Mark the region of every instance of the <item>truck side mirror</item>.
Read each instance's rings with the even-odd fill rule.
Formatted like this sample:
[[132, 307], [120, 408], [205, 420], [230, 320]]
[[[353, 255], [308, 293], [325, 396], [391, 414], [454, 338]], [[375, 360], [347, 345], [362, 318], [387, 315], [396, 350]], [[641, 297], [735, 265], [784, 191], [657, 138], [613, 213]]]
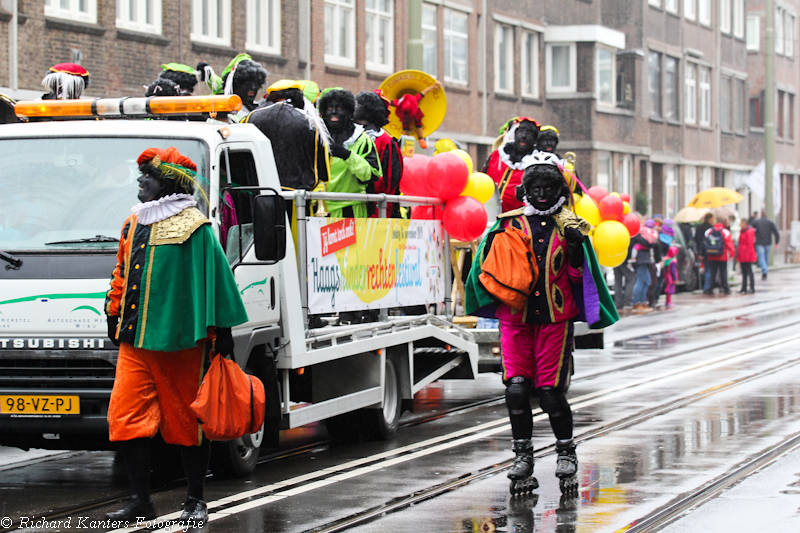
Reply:
[[257, 195], [253, 201], [253, 217], [254, 223], [253, 232], [256, 258], [261, 261], [266, 261], [274, 263], [284, 259], [286, 252], [286, 210], [284, 198], [277, 194]]

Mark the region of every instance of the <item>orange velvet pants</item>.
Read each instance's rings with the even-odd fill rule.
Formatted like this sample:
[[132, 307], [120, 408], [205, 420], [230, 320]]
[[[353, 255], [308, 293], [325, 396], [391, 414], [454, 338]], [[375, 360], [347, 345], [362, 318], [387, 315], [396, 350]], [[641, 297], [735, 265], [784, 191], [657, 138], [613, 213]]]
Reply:
[[159, 430], [166, 443], [187, 446], [199, 446], [202, 441], [202, 431], [195, 414], [189, 406], [195, 401], [203, 374], [203, 348], [199, 347], [173, 352], [162, 352], [134, 348], [131, 344], [122, 342], [120, 346], [113, 389], [108, 412], [109, 436], [112, 442], [153, 437]]

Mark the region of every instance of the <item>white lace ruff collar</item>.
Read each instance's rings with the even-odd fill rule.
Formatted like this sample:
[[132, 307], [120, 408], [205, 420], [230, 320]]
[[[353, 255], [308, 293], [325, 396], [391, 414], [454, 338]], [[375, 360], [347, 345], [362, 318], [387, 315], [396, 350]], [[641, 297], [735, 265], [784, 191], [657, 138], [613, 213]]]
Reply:
[[192, 196], [184, 193], [177, 193], [144, 203], [138, 204], [132, 207], [132, 212], [136, 214], [138, 223], [148, 225], [159, 222], [179, 213], [189, 207], [197, 206], [197, 203]]
[[523, 202], [525, 206], [523, 213], [526, 216], [538, 215], [541, 216], [548, 216], [554, 213], [559, 209], [560, 209], [565, 202], [566, 198], [562, 196], [554, 206], [546, 210], [542, 211], [537, 209], [532, 205], [528, 201], [527, 197], [523, 197]]
[[498, 149], [498, 152], [500, 159], [505, 165], [514, 170], [524, 170], [534, 162], [534, 155], [540, 151], [535, 150], [530, 154], [525, 155], [519, 162], [512, 162], [509, 155], [506, 153], [505, 149], [506, 143]]

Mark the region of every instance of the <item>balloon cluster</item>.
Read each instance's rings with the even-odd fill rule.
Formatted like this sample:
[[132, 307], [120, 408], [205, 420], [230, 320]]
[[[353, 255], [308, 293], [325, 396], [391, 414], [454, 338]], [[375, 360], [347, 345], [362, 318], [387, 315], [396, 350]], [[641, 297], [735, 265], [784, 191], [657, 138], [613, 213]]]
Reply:
[[575, 213], [594, 226], [592, 242], [600, 264], [607, 267], [616, 267], [623, 263], [626, 259], [631, 237], [635, 236], [639, 232], [640, 226], [639, 218], [630, 210], [630, 196], [626, 193], [619, 194], [615, 192], [609, 193], [604, 187], [594, 186], [589, 189], [587, 194], [575, 199]]
[[446, 200], [445, 207], [433, 206], [416, 206], [411, 209], [411, 219], [431, 219], [442, 220], [446, 231], [454, 238], [461, 241], [471, 241], [481, 236], [485, 230], [488, 217], [483, 204], [493, 197], [495, 186], [493, 180], [484, 173], [473, 172], [473, 165], [469, 154], [462, 150], [453, 150], [430, 157], [420, 154], [405, 158], [403, 174], [400, 184], [402, 194], [411, 196], [434, 197]]

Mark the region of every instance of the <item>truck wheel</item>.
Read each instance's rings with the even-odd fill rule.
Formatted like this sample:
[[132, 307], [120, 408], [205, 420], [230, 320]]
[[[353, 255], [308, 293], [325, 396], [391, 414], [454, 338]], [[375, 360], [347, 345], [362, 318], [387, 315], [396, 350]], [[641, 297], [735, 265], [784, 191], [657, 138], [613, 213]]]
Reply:
[[210, 465], [210, 469], [215, 476], [222, 479], [233, 479], [245, 477], [254, 471], [260, 454], [260, 445], [263, 439], [264, 429], [263, 424], [261, 430], [257, 433], [229, 441], [212, 442]]
[[398, 427], [400, 418], [402, 414], [399, 377], [394, 362], [387, 358], [385, 364], [385, 381], [383, 407], [378, 409], [364, 409], [360, 411], [360, 426], [362, 434], [367, 440], [388, 440], [394, 436]]

